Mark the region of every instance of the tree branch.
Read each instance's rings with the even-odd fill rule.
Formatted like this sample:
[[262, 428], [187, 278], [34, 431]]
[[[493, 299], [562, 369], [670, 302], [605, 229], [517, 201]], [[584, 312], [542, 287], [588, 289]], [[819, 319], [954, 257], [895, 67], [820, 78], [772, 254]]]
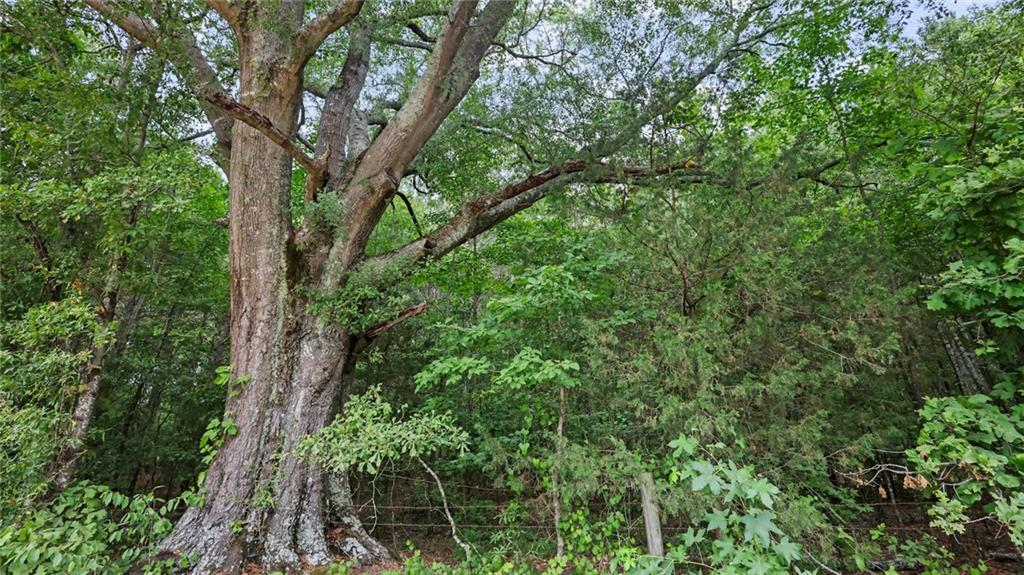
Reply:
[[[386, 265], [393, 261], [400, 261], [406, 265], [425, 259], [435, 259], [448, 253], [472, 238], [531, 206], [539, 200], [572, 183], [618, 183], [637, 183], [651, 178], [682, 175], [685, 184], [705, 184], [719, 186], [735, 185], [742, 189], [752, 189], [770, 182], [774, 178], [759, 178], [740, 184], [700, 171], [697, 165], [689, 160], [655, 168], [626, 166], [617, 168], [603, 162], [589, 163], [581, 159], [576, 159], [512, 183], [495, 192], [480, 196], [466, 203], [457, 214], [444, 225], [429, 235], [409, 243], [396, 250], [367, 260], [369, 265]], [[817, 178], [824, 172], [842, 163], [842, 158], [835, 158], [816, 167], [791, 174], [794, 180]]]
[[322, 174], [324, 170], [324, 161], [313, 158], [304, 153], [291, 139], [287, 134], [273, 124], [267, 116], [240, 103], [223, 92], [214, 92], [206, 96], [207, 100], [218, 107], [234, 119], [239, 120], [259, 131], [284, 149], [313, 177]]
[[423, 235], [421, 227], [412, 205], [408, 197], [401, 192], [396, 192], [396, 195], [402, 200], [405, 205], [419, 237], [422, 239]]
[[405, 26], [424, 42], [432, 43], [436, 40], [428, 34], [414, 21], [410, 21]]
[[409, 263], [423, 259], [440, 257], [511, 216], [529, 207], [545, 196], [567, 184], [575, 182], [598, 183], [622, 183], [684, 171], [692, 172], [695, 181], [705, 177], [690, 160], [657, 168], [627, 167], [615, 167], [602, 162], [594, 163], [578, 158], [524, 178], [489, 194], [482, 195], [464, 204], [460, 211], [447, 223], [429, 235], [412, 242], [392, 252], [368, 260], [372, 266], [398, 260]]
[[[621, 149], [646, 125], [659, 116], [669, 112], [695, 91], [704, 80], [716, 72], [722, 64], [735, 56], [737, 49], [759, 42], [769, 33], [765, 30], [744, 39], [752, 18], [767, 9], [768, 4], [751, 6], [738, 20], [730, 40], [698, 73], [657, 98], [641, 113], [623, 129], [580, 150], [577, 159], [547, 169], [496, 191], [468, 201], [448, 223], [426, 237], [414, 241], [393, 252], [366, 261], [372, 265], [386, 264], [397, 259], [407, 264], [424, 259], [440, 257], [472, 238], [533, 204], [540, 199], [567, 184], [577, 181], [596, 183], [623, 182], [652, 175], [661, 175], [680, 169], [691, 169], [692, 165], [686, 164], [663, 168], [662, 174], [652, 174], [649, 169], [625, 168], [616, 172], [608, 167], [604, 159]], [[723, 180], [714, 180], [705, 174], [696, 173], [689, 176], [689, 183], [702, 183], [729, 184]], [[479, 41], [484, 36], [478, 35], [474, 40]], [[486, 42], [494, 42], [492, 34]]]
[[408, 319], [419, 315], [425, 312], [429, 306], [426, 302], [421, 302], [402, 311], [395, 317], [370, 328], [356, 339], [354, 350], [357, 353], [363, 350], [371, 344], [376, 338]]
[[156, 27], [152, 24], [137, 14], [112, 6], [105, 0], [85, 0], [85, 3], [108, 20], [116, 25], [133, 37], [152, 49], [156, 49], [159, 41]]
[[303, 26], [294, 39], [295, 52], [293, 58], [294, 62], [301, 68], [329, 36], [352, 21], [359, 13], [365, 0], [338, 0], [332, 7]]
[[206, 4], [215, 11], [229, 24], [236, 34], [239, 34], [238, 23], [238, 16], [239, 14], [238, 7], [229, 0], [206, 0]]
[[224, 92], [214, 70], [201, 51], [193, 34], [184, 29], [172, 34], [162, 34], [156, 25], [135, 13], [112, 5], [106, 0], [84, 0], [91, 8], [147, 47], [157, 52], [163, 52], [175, 67], [184, 82], [197, 98], [216, 136], [220, 157], [218, 163], [227, 175], [230, 156], [230, 147], [233, 119], [207, 100], [209, 93]]
[[378, 35], [373, 37], [375, 41], [386, 44], [422, 50], [428, 52], [432, 52], [434, 46], [432, 43], [415, 40], [409, 40], [399, 37]]
[[426, 71], [416, 84], [407, 101], [382, 130], [360, 159], [347, 182], [344, 199], [348, 208], [339, 225], [346, 232], [338, 236], [330, 250], [322, 281], [328, 286], [336, 285], [350, 266], [364, 257], [364, 248], [408, 166], [444, 120], [464, 97], [479, 75], [479, 64], [487, 47], [510, 16], [515, 3], [508, 0], [491, 0], [476, 20], [472, 18], [478, 2], [470, 0], [453, 2], [444, 28], [429, 58]]
[[[318, 136], [315, 151], [318, 156], [326, 155], [327, 163], [326, 186], [333, 188], [338, 184], [344, 162], [353, 151], [345, 149], [355, 112], [355, 107], [363, 88], [368, 71], [371, 46], [369, 26], [364, 24], [354, 25], [351, 32], [348, 50], [342, 70], [330, 89], [324, 95], [324, 104], [317, 132]], [[313, 201], [319, 189], [306, 188], [305, 197], [307, 201]]]
[[455, 522], [450, 512], [446, 495], [442, 484], [437, 474], [420, 458], [416, 458], [420, 463], [431, 476], [434, 480], [439, 490], [442, 501], [444, 513], [450, 525], [453, 540], [463, 549], [468, 560], [471, 556], [471, 550], [470, 546], [461, 540], [458, 535]]

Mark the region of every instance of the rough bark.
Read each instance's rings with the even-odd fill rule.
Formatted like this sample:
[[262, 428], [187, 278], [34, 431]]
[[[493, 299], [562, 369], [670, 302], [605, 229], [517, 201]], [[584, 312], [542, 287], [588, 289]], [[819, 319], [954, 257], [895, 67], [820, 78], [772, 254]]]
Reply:
[[978, 364], [977, 357], [973, 352], [968, 349], [964, 338], [955, 322], [942, 320], [939, 324], [939, 334], [955, 374], [961, 393], [967, 395], [979, 393], [987, 393], [991, 388], [989, 381]]
[[[231, 361], [234, 379], [224, 415], [236, 424], [238, 434], [226, 438], [210, 467], [203, 486], [204, 506], [190, 508], [161, 547], [171, 553], [193, 557], [193, 573], [239, 572], [247, 560], [262, 560], [273, 568], [298, 569], [300, 552], [313, 564], [328, 560], [319, 511], [320, 489], [318, 475], [309, 480], [306, 467], [293, 450], [303, 431], [326, 423], [338, 363], [347, 351], [345, 335], [317, 328], [290, 292], [290, 191], [292, 159], [288, 152], [256, 128], [238, 120], [233, 128], [229, 179], [230, 223]], [[251, 14], [252, 30], [240, 38], [241, 72], [240, 104], [290, 132], [295, 126], [301, 87], [295, 75], [282, 72], [282, 58], [288, 54], [288, 39], [265, 25], [258, 14]], [[295, 3], [274, 11], [282, 26], [302, 21], [302, 5]]]
[[[75, 408], [72, 414], [71, 426], [49, 469], [52, 481], [49, 492], [51, 496], [57, 495], [71, 484], [80, 458], [84, 451], [86, 438], [95, 414], [96, 401], [99, 394], [104, 362], [118, 339], [125, 340], [137, 321], [142, 301], [138, 299], [123, 322], [114, 340], [95, 342], [90, 349], [88, 363], [80, 368], [78, 376], [79, 384]], [[111, 264], [99, 293], [100, 300], [98, 322], [103, 329], [109, 328], [114, 321], [118, 308], [120, 292], [119, 284], [120, 276], [129, 263], [125, 245], [128, 240], [123, 240], [118, 253]], [[137, 204], [130, 211], [126, 221], [127, 227], [131, 228], [137, 222], [141, 206]]]
[[386, 548], [367, 532], [357, 514], [353, 503], [347, 474], [333, 474], [327, 478], [329, 509], [329, 516], [331, 520], [344, 528], [345, 532], [343, 537], [339, 543], [340, 550], [348, 557], [362, 564], [370, 564], [391, 559], [391, 554]]
[[[287, 144], [294, 135], [301, 92], [301, 70], [295, 70], [295, 43], [278, 29], [297, 29], [302, 17], [302, 4], [292, 2], [263, 15], [258, 6], [247, 8], [246, 18], [240, 20], [241, 84], [238, 99], [212, 98], [237, 120], [231, 138], [230, 186], [231, 358], [233, 381], [224, 414], [239, 430], [225, 439], [202, 485], [204, 504], [188, 510], [161, 546], [169, 554], [191, 556], [193, 573], [240, 572], [248, 561], [259, 562], [264, 568], [296, 571], [331, 561], [325, 534], [325, 485], [322, 470], [298, 456], [299, 441], [324, 427], [335, 414], [336, 400], [343, 391], [345, 369], [352, 364], [355, 338], [341, 329], [325, 325], [308, 313], [308, 300], [296, 286], [311, 279], [308, 255], [295, 245], [290, 212], [291, 171], [294, 154]], [[375, 542], [369, 536], [359, 539], [363, 548], [372, 548]], [[353, 513], [354, 528], [363, 531]], [[387, 557], [380, 547], [376, 555]]]

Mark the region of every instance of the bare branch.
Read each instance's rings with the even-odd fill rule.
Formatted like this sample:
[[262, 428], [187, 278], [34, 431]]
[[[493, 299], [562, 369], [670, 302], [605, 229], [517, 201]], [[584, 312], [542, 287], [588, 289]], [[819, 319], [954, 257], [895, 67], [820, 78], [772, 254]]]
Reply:
[[396, 192], [396, 195], [402, 200], [405, 205], [419, 237], [422, 239], [423, 235], [421, 227], [412, 205], [408, 197], [401, 192]]
[[206, 96], [208, 101], [217, 106], [228, 115], [254, 128], [287, 151], [312, 176], [317, 176], [324, 171], [323, 161], [318, 161], [304, 153], [291, 139], [288, 135], [276, 126], [267, 116], [240, 103], [223, 92], [214, 92]]
[[495, 136], [500, 139], [516, 146], [531, 165], [538, 163], [535, 157], [521, 140], [509, 134], [497, 129], [479, 122], [474, 122], [470, 125], [477, 131], [482, 134]]
[[426, 302], [421, 302], [402, 311], [395, 317], [370, 328], [360, 336], [356, 338], [355, 349], [357, 353], [363, 350], [371, 344], [376, 338], [408, 319], [419, 315], [425, 312], [429, 307]]
[[577, 53], [567, 49], [561, 49], [545, 54], [530, 54], [517, 51], [515, 47], [511, 45], [502, 42], [494, 41], [492, 45], [504, 51], [512, 57], [517, 59], [534, 60], [546, 65], [555, 66], [563, 66], [563, 63], [553, 61], [548, 59], [564, 54], [568, 54], [570, 58], [575, 57]]
[[214, 133], [214, 130], [212, 128], [208, 128], [178, 139], [179, 142], [188, 142]]
[[471, 550], [470, 546], [461, 540], [458, 535], [455, 522], [449, 510], [447, 499], [442, 483], [437, 475], [421, 458], [416, 458], [420, 463], [431, 476], [434, 480], [439, 490], [442, 499], [443, 509], [446, 517], [450, 525], [453, 540], [464, 550], [467, 558], [471, 557]]
[[432, 52], [433, 48], [433, 43], [414, 40], [408, 40], [403, 38], [391, 36], [377, 35], [373, 37], [375, 41], [386, 44], [422, 50], [428, 52]]
[[433, 43], [436, 39], [427, 34], [415, 21], [411, 21], [405, 26], [424, 42]]

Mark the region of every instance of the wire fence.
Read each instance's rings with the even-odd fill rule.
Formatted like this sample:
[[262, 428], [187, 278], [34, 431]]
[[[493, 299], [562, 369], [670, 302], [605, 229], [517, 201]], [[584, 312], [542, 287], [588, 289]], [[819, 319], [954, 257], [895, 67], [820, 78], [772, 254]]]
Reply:
[[[428, 517], [435, 513], [443, 514], [442, 504], [434, 505], [394, 504], [390, 505], [380, 504], [374, 505], [370, 500], [360, 506], [365, 515], [366, 525], [378, 529], [432, 530], [436, 529], [447, 530], [451, 528], [450, 524], [432, 521]], [[554, 525], [534, 522], [487, 523], [483, 522], [457, 522], [458, 529], [505, 531], [532, 531], [553, 532]], [[471, 515], [482, 510], [494, 511], [491, 517], [496, 517], [503, 506], [511, 502], [507, 500], [483, 504], [460, 505], [449, 502], [448, 507], [454, 515]], [[915, 509], [927, 507], [931, 504], [926, 501], [897, 501], [860, 503], [854, 505], [871, 508], [902, 508]], [[622, 527], [627, 532], [642, 532], [644, 528], [639, 511], [640, 501], [627, 500], [616, 503], [616, 507], [626, 507], [635, 509], [637, 517]], [[908, 526], [896, 525], [886, 525], [887, 532], [917, 532], [926, 531], [928, 527], [921, 525]], [[691, 525], [662, 525], [662, 531], [668, 533], [680, 533], [690, 529]], [[845, 525], [844, 529], [855, 532], [868, 532], [876, 527], [870, 526]], [[411, 520], [410, 516], [421, 516], [425, 514], [429, 516], [423, 521]], [[609, 505], [594, 503], [591, 507], [609, 507]]]
[[[457, 529], [498, 532], [530, 532], [551, 537], [556, 528], [545, 513], [547, 493], [525, 493], [508, 488], [479, 485], [447, 480], [444, 485], [449, 493], [447, 507], [455, 517]], [[427, 478], [408, 475], [383, 469], [370, 481], [362, 483], [363, 496], [357, 506], [366, 526], [372, 530], [409, 531], [450, 531], [451, 525], [444, 521], [444, 507], [441, 501], [434, 501], [435, 483]], [[895, 516], [886, 525], [886, 532], [927, 532], [927, 522], [903, 521], [920, 515], [914, 510], [930, 506], [931, 502], [918, 500], [898, 501], [891, 492], [885, 500], [853, 502], [848, 505]], [[612, 502], [598, 499], [585, 506], [593, 511], [616, 509], [625, 512], [626, 520], [620, 529], [624, 533], [640, 536], [644, 531], [640, 500], [629, 498]], [[416, 497], [419, 501], [394, 501], [394, 486], [404, 484], [423, 488]], [[664, 533], [673, 535], [694, 528], [668, 519], [661, 528]], [[518, 501], [526, 512], [515, 520], [504, 521], [501, 514]], [[849, 532], [866, 533], [877, 527], [870, 525], [842, 525]], [[460, 493], [465, 503], [450, 495]]]

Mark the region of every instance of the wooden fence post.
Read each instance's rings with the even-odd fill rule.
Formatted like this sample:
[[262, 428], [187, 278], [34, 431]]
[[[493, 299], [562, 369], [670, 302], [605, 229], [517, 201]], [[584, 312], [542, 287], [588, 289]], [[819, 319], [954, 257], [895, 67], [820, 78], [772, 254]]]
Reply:
[[643, 471], [640, 475], [640, 487], [647, 542], [648, 553], [653, 556], [664, 557], [664, 551], [659, 514], [654, 495], [653, 474]]

